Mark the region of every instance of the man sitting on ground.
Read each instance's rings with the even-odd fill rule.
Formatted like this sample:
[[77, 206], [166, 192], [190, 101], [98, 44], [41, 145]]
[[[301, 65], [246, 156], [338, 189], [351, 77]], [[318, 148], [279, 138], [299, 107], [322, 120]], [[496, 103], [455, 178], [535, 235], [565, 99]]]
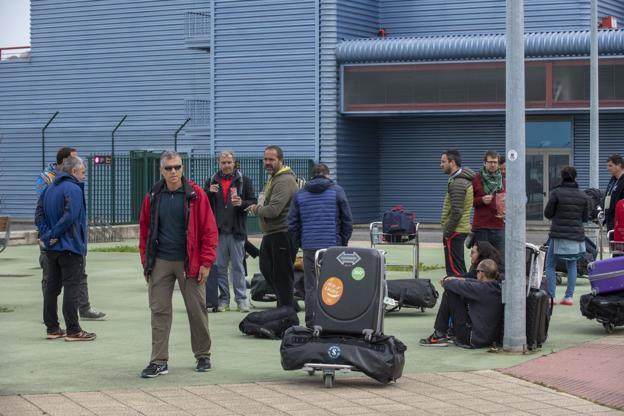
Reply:
[[435, 321], [433, 334], [426, 338], [420, 340], [420, 346], [447, 346], [451, 340], [449, 336], [449, 322], [452, 322], [452, 330], [455, 338], [453, 342], [457, 345], [467, 348], [479, 348], [491, 346], [499, 338], [501, 318], [503, 313], [503, 306], [501, 298], [501, 285], [498, 279], [499, 274], [496, 262], [490, 259], [484, 259], [477, 266], [477, 279], [466, 279], [452, 276], [446, 277], [441, 281], [444, 291], [439, 309]]

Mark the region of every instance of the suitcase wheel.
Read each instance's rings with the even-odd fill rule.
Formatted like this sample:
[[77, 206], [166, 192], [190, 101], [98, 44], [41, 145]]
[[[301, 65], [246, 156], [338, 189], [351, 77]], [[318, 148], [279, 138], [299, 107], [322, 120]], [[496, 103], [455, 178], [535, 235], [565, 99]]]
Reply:
[[614, 331], [615, 325], [612, 323], [604, 323], [603, 326], [606, 332], [606, 333], [610, 334]]
[[326, 388], [333, 388], [334, 378], [335, 377], [333, 373], [324, 373], [323, 377], [324, 381], [324, 384]]

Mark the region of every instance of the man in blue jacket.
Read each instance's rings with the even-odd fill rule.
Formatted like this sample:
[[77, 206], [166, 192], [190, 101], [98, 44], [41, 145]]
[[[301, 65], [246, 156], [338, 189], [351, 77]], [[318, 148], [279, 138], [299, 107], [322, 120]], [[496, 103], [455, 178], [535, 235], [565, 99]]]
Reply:
[[[41, 197], [42, 210], [37, 210], [36, 223], [38, 228], [40, 245], [45, 250], [48, 262], [49, 274], [44, 296], [44, 322], [47, 328], [47, 339], [55, 339], [64, 337], [66, 341], [91, 341], [97, 338], [95, 334], [84, 331], [80, 326], [78, 316], [77, 294], [84, 269], [84, 261], [87, 251], [87, 240], [86, 206], [84, 195], [85, 166], [81, 158], [70, 156], [64, 160], [61, 170], [56, 176], [53, 182], [44, 192]], [[66, 333], [59, 325], [57, 309], [57, 298], [64, 287], [63, 314], [67, 330]]]
[[303, 248], [305, 294], [305, 320], [308, 327], [313, 327], [314, 313], [316, 298], [316, 280], [314, 262], [315, 252], [320, 249], [336, 246], [347, 246], [352, 233], [352, 216], [349, 204], [343, 188], [336, 184], [329, 178], [330, 174], [329, 168], [323, 162], [313, 166], [312, 179], [294, 197], [290, 207], [288, 219], [290, 233], [297, 246]]

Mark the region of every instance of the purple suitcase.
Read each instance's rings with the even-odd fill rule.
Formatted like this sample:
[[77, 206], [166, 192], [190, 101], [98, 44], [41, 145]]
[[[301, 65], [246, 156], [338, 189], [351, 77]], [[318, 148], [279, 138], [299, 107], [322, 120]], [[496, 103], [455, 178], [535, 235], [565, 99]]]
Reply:
[[624, 290], [624, 256], [600, 260], [589, 263], [588, 268], [589, 278], [592, 290], [595, 294], [600, 294], [616, 292]]

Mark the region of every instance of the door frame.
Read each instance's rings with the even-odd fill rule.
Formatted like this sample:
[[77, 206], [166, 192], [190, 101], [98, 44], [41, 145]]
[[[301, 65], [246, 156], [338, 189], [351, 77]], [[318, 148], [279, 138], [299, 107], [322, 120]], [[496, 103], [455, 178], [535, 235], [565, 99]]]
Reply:
[[[562, 156], [569, 156], [569, 165], [573, 165], [573, 153], [572, 148], [526, 148], [526, 155], [542, 155], [543, 161], [543, 170], [542, 174], [543, 180], [543, 191], [544, 195], [542, 211], [545, 207], [548, 200], [550, 191], [549, 186], [549, 156], [553, 155]], [[538, 225], [545, 225], [550, 222], [544, 217], [541, 221], [533, 220], [527, 220], [527, 224]]]

